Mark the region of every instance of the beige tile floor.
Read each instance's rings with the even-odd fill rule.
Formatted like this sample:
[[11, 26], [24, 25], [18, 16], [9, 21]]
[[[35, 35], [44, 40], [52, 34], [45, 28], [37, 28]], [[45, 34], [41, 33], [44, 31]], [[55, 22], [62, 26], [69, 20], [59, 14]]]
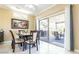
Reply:
[[[64, 48], [53, 45], [42, 41], [40, 41], [39, 50], [40, 51], [36, 51], [36, 50], [35, 46], [33, 49], [32, 47], [32, 54], [75, 54], [75, 52], [70, 52], [65, 50]], [[0, 54], [4, 54], [3, 53], [7, 54], [10, 53], [8, 54], [12, 53], [11, 45], [11, 41], [7, 41], [9, 42], [5, 42], [2, 44], [0, 44]], [[28, 49], [24, 51], [21, 51], [23, 50], [19, 48], [17, 44], [15, 54], [28, 54]]]

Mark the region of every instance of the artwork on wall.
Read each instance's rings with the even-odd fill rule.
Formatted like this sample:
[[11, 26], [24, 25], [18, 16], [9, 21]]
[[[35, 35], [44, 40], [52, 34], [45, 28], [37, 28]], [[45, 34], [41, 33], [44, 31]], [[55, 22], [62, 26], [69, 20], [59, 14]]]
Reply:
[[28, 22], [27, 20], [16, 19], [12, 18], [11, 23], [11, 28], [14, 29], [28, 29], [28, 25], [29, 27]]

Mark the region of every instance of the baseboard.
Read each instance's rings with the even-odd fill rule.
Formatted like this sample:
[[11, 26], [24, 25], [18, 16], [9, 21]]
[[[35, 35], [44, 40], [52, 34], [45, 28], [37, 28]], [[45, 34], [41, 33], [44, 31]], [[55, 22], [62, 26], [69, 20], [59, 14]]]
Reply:
[[79, 50], [77, 49], [76, 49], [73, 51], [79, 53]]

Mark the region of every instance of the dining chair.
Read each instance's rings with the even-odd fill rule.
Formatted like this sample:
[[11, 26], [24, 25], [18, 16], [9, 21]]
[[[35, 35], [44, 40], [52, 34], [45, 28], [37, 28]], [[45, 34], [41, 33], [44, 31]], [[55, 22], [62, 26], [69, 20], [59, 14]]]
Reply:
[[[22, 40], [15, 39], [14, 34], [12, 30], [10, 30], [10, 31], [12, 37], [12, 41], [11, 46], [14, 53], [15, 51], [15, 45], [18, 44], [23, 44], [24, 41]], [[23, 49], [24, 51], [24, 48]]]
[[38, 52], [38, 48], [37, 37], [37, 31], [31, 31], [31, 33], [32, 37], [30, 38], [26, 41], [25, 40], [26, 45], [29, 45], [29, 55], [31, 52], [31, 47], [32, 49], [31, 45], [32, 47], [34, 44], [37, 49]]

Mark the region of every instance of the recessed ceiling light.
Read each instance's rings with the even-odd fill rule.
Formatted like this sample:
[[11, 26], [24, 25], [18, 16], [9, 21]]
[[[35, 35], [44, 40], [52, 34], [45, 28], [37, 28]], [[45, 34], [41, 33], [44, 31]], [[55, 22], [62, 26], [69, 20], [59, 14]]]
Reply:
[[30, 8], [35, 8], [34, 5], [25, 5], [25, 7]]
[[40, 4], [33, 4], [37, 6]]

